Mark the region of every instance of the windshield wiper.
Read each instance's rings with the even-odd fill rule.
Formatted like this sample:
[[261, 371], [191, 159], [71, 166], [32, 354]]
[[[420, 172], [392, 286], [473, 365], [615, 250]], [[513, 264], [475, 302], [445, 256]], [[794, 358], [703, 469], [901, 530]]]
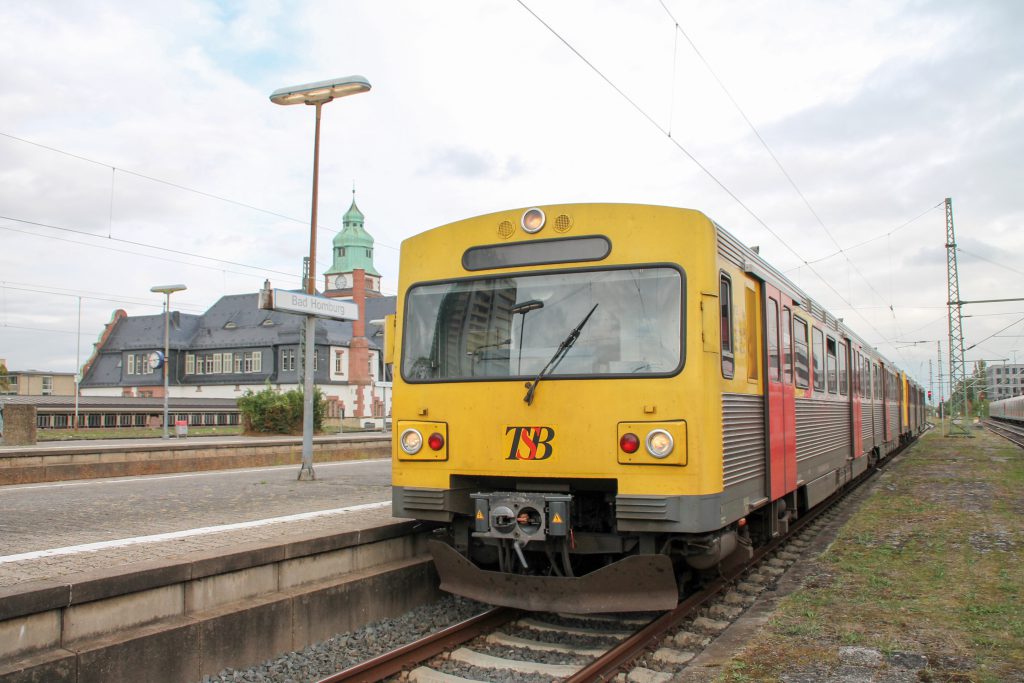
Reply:
[[524, 398], [528, 405], [532, 405], [533, 397], [537, 386], [540, 380], [550, 371], [554, 370], [577, 340], [583, 328], [589, 320], [598, 305], [596, 302], [591, 309], [583, 319], [569, 334], [560, 344], [555, 353], [544, 367], [537, 375], [532, 382], [526, 384], [528, 390]]

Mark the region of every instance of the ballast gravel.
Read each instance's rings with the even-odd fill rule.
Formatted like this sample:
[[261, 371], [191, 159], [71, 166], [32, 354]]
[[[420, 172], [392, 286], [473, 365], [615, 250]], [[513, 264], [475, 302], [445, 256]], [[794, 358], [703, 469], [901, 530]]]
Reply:
[[436, 602], [421, 606], [397, 618], [379, 620], [354, 631], [336, 635], [330, 639], [307, 647], [301, 651], [287, 653], [246, 670], [225, 669], [215, 675], [203, 677], [202, 683], [303, 683], [323, 678], [486, 611], [489, 607], [471, 600], [453, 596], [447, 596]]

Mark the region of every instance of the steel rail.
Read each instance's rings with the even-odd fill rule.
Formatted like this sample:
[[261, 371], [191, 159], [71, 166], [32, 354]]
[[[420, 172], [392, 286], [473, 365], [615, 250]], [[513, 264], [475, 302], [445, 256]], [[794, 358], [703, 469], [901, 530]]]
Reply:
[[[661, 615], [573, 675], [565, 679], [566, 683], [579, 683], [610, 680], [626, 665], [659, 641], [663, 635], [707, 602], [730, 587], [738, 578], [796, 535], [847, 495], [868, 481], [909, 444], [904, 444], [856, 478], [847, 483], [809, 512], [790, 524], [788, 532], [755, 550], [750, 560], [727, 568], [721, 568], [718, 576], [700, 591], [684, 599], [676, 608]], [[322, 679], [316, 683], [337, 683], [346, 682], [373, 683], [398, 674], [443, 652], [483, 634], [490, 632], [520, 616], [522, 610], [498, 607]]]
[[682, 601], [676, 608], [662, 615], [565, 680], [566, 683], [585, 683], [610, 681], [630, 662], [661, 641], [665, 634], [675, 627], [705, 603], [728, 588], [745, 572], [757, 565], [764, 557], [792, 539], [806, 527], [854, 490], [868, 481], [879, 472], [880, 468], [905, 448], [906, 444], [901, 446], [856, 478], [847, 483], [809, 512], [792, 523], [787, 533], [756, 549], [751, 559], [741, 564], [720, 571], [720, 575], [700, 591]]
[[1024, 447], [1024, 428], [1011, 424], [997, 421], [990, 419], [982, 422], [983, 426], [992, 432], [1010, 441], [1020, 447]]
[[519, 616], [522, 611], [509, 608], [495, 608], [389, 652], [383, 654], [322, 679], [317, 683], [336, 683], [347, 682], [372, 683], [400, 673], [408, 667], [419, 664], [453, 647], [468, 641], [484, 633], [492, 631]]

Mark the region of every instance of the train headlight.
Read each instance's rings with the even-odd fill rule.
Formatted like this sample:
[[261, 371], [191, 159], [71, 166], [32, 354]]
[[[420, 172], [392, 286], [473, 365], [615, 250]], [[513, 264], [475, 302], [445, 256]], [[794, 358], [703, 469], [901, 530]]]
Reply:
[[533, 234], [538, 232], [544, 227], [546, 220], [544, 212], [538, 208], [531, 208], [524, 212], [521, 219], [521, 225], [523, 230], [528, 233]]
[[622, 435], [619, 443], [621, 450], [627, 453], [634, 453], [638, 450], [640, 442], [636, 434], [631, 433], [627, 433]]
[[400, 438], [400, 445], [403, 451], [410, 455], [415, 454], [421, 450], [423, 443], [423, 438], [420, 432], [415, 429], [406, 429], [402, 434]]
[[673, 438], [669, 432], [663, 429], [655, 429], [648, 433], [646, 440], [646, 448], [649, 454], [655, 458], [662, 459], [668, 456], [672, 451], [674, 446], [674, 442]]

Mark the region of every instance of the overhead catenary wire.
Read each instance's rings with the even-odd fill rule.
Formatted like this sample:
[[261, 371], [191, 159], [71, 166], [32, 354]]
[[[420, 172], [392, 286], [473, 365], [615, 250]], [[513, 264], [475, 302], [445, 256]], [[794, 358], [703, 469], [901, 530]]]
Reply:
[[[54, 235], [48, 235], [15, 228], [8, 226], [0, 226], [0, 230], [4, 230], [41, 238], [49, 239], [100, 249], [167, 262], [187, 265], [193, 267], [251, 277], [257, 277], [256, 273], [249, 273], [231, 270], [220, 267], [191, 262], [178, 259], [174, 259], [141, 252], [117, 248], [109, 245], [97, 244], [70, 239]], [[287, 275], [295, 281], [301, 281], [301, 276]], [[102, 236], [96, 236], [102, 239], [107, 239]], [[248, 266], [255, 269], [259, 268], [252, 266]]]
[[[684, 37], [707, 70], [757, 139], [818, 224], [838, 250], [837, 254], [842, 254], [848, 264], [879, 299], [885, 301], [886, 299], [847, 254], [847, 249], [841, 246], [811, 203], [746, 113], [690, 37], [682, 27], [677, 19], [662, 0], [658, 0], [662, 7], [674, 24], [676, 32]], [[890, 284], [889, 308], [899, 331], [899, 324], [892, 303], [892, 293]], [[890, 283], [891, 281], [891, 259], [890, 261]], [[935, 206], [941, 206], [941, 202]]]
[[[293, 217], [240, 201], [128, 169], [119, 167], [58, 148], [0, 131], [0, 136], [22, 143], [103, 167], [111, 169], [112, 173], [109, 218], [110, 224], [107, 228], [112, 234], [114, 193], [113, 188], [113, 175], [119, 172], [186, 192], [191, 193], [211, 199], [304, 225], [309, 225], [310, 221]], [[398, 247], [375, 240], [375, 245], [396, 251], [401, 251]], [[316, 228], [319, 231], [332, 231], [330, 227], [321, 226], [318, 221]]]
[[[595, 65], [574, 47], [571, 43], [535, 12], [522, 0], [516, 0], [520, 5], [621, 97], [639, 114], [666, 137], [709, 178], [787, 250], [802, 263], [830, 290], [866, 323], [877, 336], [883, 339], [902, 357], [902, 352], [869, 320], [858, 310], [798, 252], [770, 226], [732, 190], [675, 138], [670, 136], [667, 129], [659, 123]], [[904, 361], [909, 363], [904, 356]]]
[[[0, 288], [33, 293], [84, 299], [94, 301], [102, 301], [137, 306], [146, 306], [163, 310], [163, 304], [139, 299], [126, 299], [118, 298], [114, 295], [103, 295], [89, 294], [78, 292], [74, 293], [57, 291], [53, 291], [42, 285], [33, 285], [22, 283], [13, 283], [0, 281]], [[186, 308], [194, 310], [206, 310], [200, 305], [175, 302], [175, 306], [179, 308]]]

